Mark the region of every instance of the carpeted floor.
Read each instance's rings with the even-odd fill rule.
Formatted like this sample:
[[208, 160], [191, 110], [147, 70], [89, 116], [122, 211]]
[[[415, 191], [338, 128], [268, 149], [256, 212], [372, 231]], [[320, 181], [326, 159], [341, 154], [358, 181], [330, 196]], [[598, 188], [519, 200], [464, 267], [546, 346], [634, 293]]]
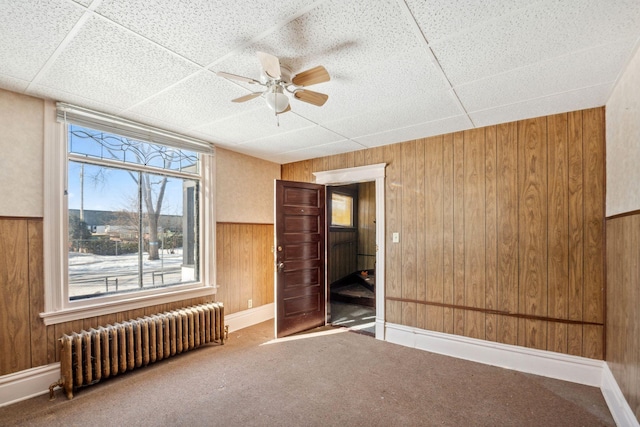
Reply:
[[341, 328], [327, 328], [273, 342], [273, 322], [266, 322], [231, 334], [227, 344], [207, 346], [77, 391], [73, 400], [69, 401], [57, 390], [57, 400], [50, 402], [47, 396], [41, 396], [0, 409], [0, 425], [67, 426], [321, 426], [610, 426], [614, 424], [599, 389], [535, 376], [469, 362], [391, 344]]

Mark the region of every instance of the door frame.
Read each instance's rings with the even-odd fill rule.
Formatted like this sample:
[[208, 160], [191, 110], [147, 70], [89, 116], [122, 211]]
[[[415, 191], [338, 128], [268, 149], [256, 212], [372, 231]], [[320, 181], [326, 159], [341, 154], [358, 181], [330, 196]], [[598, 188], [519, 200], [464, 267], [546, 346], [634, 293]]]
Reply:
[[[375, 291], [376, 305], [375, 328], [375, 339], [385, 340], [385, 174], [386, 162], [372, 165], [318, 172], [313, 173], [316, 184], [331, 185], [343, 185], [355, 183], [375, 181], [376, 217], [376, 254]], [[325, 288], [329, 289], [326, 283], [327, 275], [325, 270]]]

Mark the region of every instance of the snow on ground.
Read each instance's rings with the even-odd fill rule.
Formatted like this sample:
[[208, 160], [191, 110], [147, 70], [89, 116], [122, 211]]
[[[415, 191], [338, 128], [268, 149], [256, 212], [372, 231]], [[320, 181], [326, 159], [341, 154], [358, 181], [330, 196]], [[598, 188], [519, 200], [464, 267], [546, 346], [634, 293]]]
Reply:
[[[113, 256], [98, 255], [85, 253], [69, 252], [69, 270], [70, 296], [90, 295], [116, 291], [116, 282], [118, 291], [139, 288], [138, 275], [138, 253]], [[143, 253], [143, 287], [149, 287], [180, 283], [182, 279], [181, 269], [183, 258], [182, 249], [178, 247], [173, 254], [162, 251], [159, 260], [148, 261], [148, 253]]]

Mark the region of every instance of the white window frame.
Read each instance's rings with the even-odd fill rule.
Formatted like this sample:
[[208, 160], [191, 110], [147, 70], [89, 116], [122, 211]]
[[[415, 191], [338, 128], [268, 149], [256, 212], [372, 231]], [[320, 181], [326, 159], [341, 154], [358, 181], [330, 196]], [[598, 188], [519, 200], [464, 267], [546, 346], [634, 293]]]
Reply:
[[214, 295], [216, 290], [215, 243], [215, 160], [212, 146], [209, 153], [200, 153], [201, 180], [200, 191], [200, 238], [202, 255], [200, 262], [200, 282], [93, 298], [69, 301], [67, 288], [68, 276], [68, 257], [66, 244], [68, 236], [68, 207], [66, 194], [68, 162], [67, 151], [67, 124], [56, 121], [55, 117], [61, 108], [68, 108], [80, 114], [90, 114], [91, 120], [103, 121], [107, 125], [136, 126], [136, 130], [155, 133], [161, 137], [177, 138], [183, 141], [183, 148], [187, 148], [191, 139], [158, 129], [126, 121], [119, 118], [60, 103], [57, 109], [53, 102], [46, 102], [45, 107], [44, 140], [44, 253], [45, 311], [39, 315], [46, 325], [54, 324], [176, 301]]

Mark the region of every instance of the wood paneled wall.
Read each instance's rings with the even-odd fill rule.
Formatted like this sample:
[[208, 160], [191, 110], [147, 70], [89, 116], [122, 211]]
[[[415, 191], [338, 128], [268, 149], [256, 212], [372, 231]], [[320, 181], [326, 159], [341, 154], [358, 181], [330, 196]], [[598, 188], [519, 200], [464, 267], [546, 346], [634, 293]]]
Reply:
[[357, 269], [357, 252], [358, 234], [355, 230], [352, 231], [329, 231], [327, 254], [328, 256], [327, 264], [328, 276], [327, 283], [330, 284], [356, 271]]
[[607, 362], [616, 380], [636, 418], [640, 421], [640, 211], [628, 215], [611, 218], [606, 220], [607, 242], [607, 333]]
[[376, 252], [375, 227], [376, 215], [375, 202], [375, 182], [360, 183], [358, 186], [358, 221], [357, 270], [366, 270], [375, 268], [375, 256]]
[[63, 334], [99, 326], [185, 306], [212, 301], [214, 298], [199, 298], [180, 301], [170, 304], [164, 304], [52, 325], [46, 327], [39, 314], [44, 311], [43, 226], [42, 218], [14, 218], [0, 217], [0, 293], [2, 297], [0, 304], [0, 376], [58, 361], [57, 339]]
[[[600, 359], [604, 353], [604, 201], [605, 167], [604, 108], [598, 108], [504, 124], [283, 165], [281, 179], [313, 182], [313, 172], [386, 162], [386, 320], [395, 323], [504, 343]], [[391, 243], [392, 232], [400, 232], [400, 243]]]
[[225, 315], [248, 309], [248, 300], [252, 299], [252, 306], [255, 307], [274, 302], [274, 259], [273, 252], [274, 228], [272, 224], [218, 223], [216, 228], [217, 268], [217, 299], [225, 303]]
[[246, 299], [241, 305], [241, 298], [253, 298], [253, 307], [273, 302], [273, 278], [271, 245], [273, 241], [273, 226], [250, 224], [218, 224], [218, 267], [219, 281], [222, 285], [215, 297], [203, 297], [152, 306], [47, 326], [43, 322], [39, 315], [44, 309], [43, 248], [43, 221], [39, 218], [14, 218], [0, 217], [0, 328], [0, 376], [58, 361], [57, 339], [63, 334], [196, 304], [217, 300], [225, 303], [225, 314], [246, 309]]

